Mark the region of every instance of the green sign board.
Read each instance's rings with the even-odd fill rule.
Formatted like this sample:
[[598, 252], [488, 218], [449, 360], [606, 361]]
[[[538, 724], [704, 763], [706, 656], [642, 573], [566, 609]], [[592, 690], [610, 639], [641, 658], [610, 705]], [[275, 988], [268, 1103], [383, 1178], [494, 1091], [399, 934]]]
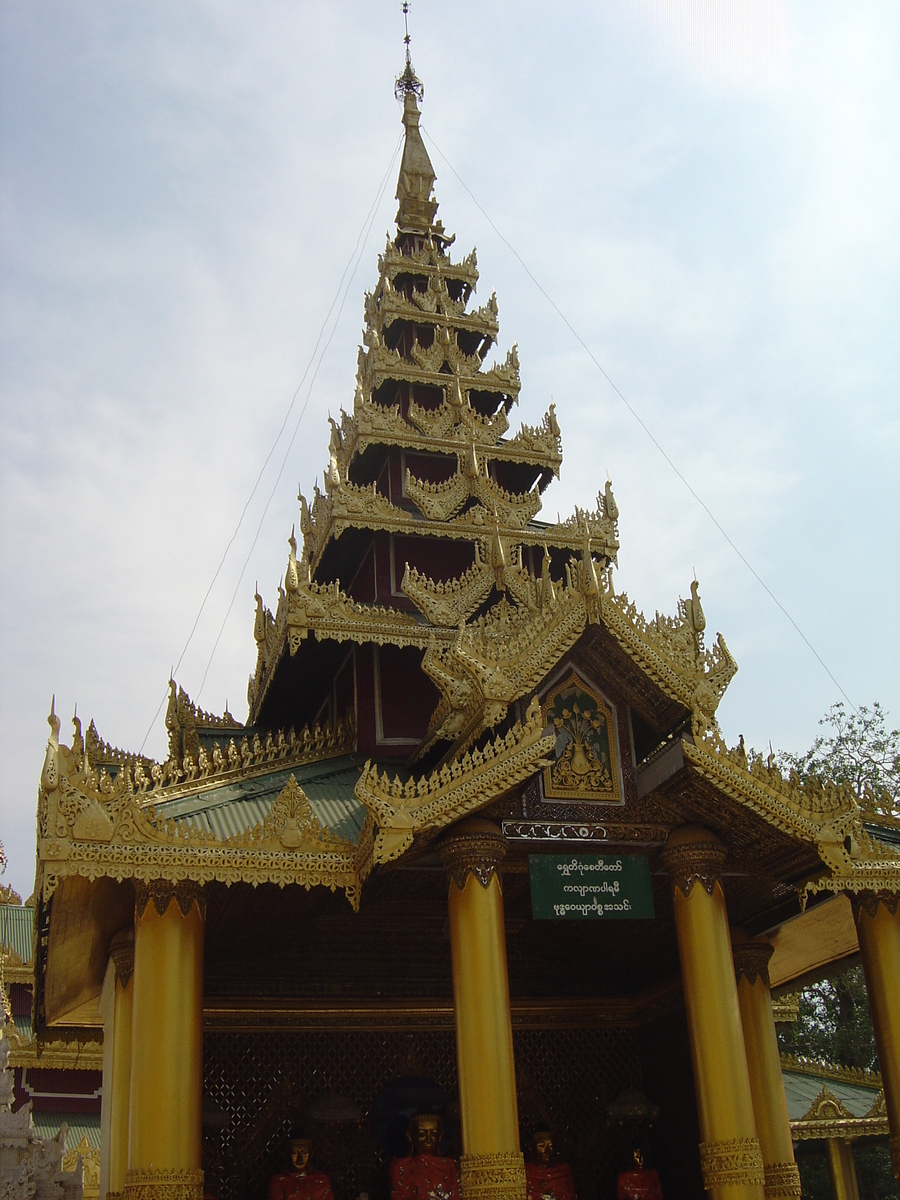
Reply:
[[613, 920], [654, 918], [654, 911], [648, 859], [638, 855], [605, 855], [573, 854], [567, 855], [529, 854], [529, 869], [533, 916], [537, 919], [596, 919]]

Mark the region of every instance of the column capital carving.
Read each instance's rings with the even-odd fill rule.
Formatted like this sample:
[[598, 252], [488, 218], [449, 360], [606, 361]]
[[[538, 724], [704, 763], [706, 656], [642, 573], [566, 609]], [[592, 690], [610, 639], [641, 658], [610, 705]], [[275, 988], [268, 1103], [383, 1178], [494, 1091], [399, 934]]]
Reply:
[[880, 906], [882, 903], [892, 916], [896, 915], [900, 901], [900, 890], [878, 889], [880, 890], [862, 890], [849, 893], [852, 908], [855, 922], [858, 923], [862, 912], [874, 919]]
[[462, 1200], [526, 1200], [526, 1176], [524, 1158], [520, 1151], [478, 1155], [462, 1155], [460, 1159], [460, 1187]]
[[507, 852], [508, 844], [500, 829], [491, 822], [480, 818], [473, 818], [453, 827], [440, 841], [438, 849], [451, 881], [461, 890], [465, 889], [466, 880], [470, 874], [474, 875], [481, 885], [487, 888], [495, 874], [500, 882], [500, 866]]
[[765, 1200], [801, 1200], [802, 1192], [799, 1171], [795, 1162], [788, 1163], [768, 1164], [764, 1166], [764, 1190]]
[[127, 926], [114, 935], [109, 948], [109, 957], [114, 965], [117, 983], [123, 988], [127, 988], [134, 971], [134, 926]]
[[764, 1167], [758, 1139], [754, 1137], [699, 1144], [703, 1181], [705, 1190], [710, 1191], [727, 1186], [765, 1184]]
[[196, 902], [202, 919], [206, 918], [206, 901], [202, 885], [191, 880], [175, 882], [167, 880], [154, 880], [149, 882], [135, 881], [135, 904], [137, 917], [142, 918], [150, 902], [159, 916], [164, 916], [173, 900], [183, 916], [187, 917]]
[[124, 1193], [124, 1200], [203, 1200], [204, 1190], [204, 1173], [202, 1169], [169, 1170], [151, 1168], [140, 1170], [132, 1169], [126, 1170]]
[[716, 884], [720, 881], [726, 856], [725, 848], [716, 836], [707, 830], [694, 826], [686, 826], [675, 830], [670, 834], [661, 855], [662, 861], [668, 872], [674, 888], [679, 889], [685, 898], [689, 897], [696, 881], [700, 882], [708, 894], [712, 895]]
[[732, 951], [736, 977], [739, 982], [742, 975], [752, 987], [761, 977], [767, 988], [770, 987], [768, 964], [774, 952], [774, 946], [766, 941], [740, 937], [736, 930], [732, 932]]

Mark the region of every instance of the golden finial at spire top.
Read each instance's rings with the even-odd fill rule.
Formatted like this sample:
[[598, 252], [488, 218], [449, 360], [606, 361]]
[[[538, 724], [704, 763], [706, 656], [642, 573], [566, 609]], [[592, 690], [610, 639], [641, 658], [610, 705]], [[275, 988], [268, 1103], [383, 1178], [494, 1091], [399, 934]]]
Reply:
[[[404, 146], [396, 195], [399, 205], [396, 221], [401, 232], [442, 236], [442, 226], [433, 224], [438, 204], [432, 197], [435, 174], [419, 129], [419, 110], [417, 101], [421, 100], [424, 90], [412, 67], [409, 48], [409, 36], [406, 32], [406, 66], [395, 85], [395, 97], [404, 104], [402, 120], [405, 127]], [[403, 9], [405, 21], [409, 4], [404, 2]]]
[[412, 95], [419, 101], [423, 100], [424, 90], [423, 85], [415, 74], [411, 61], [408, 22], [409, 5], [408, 0], [404, 0], [402, 5], [405, 33], [404, 39], [405, 49], [405, 68], [395, 83], [395, 95], [399, 102], [404, 102], [407, 95]]

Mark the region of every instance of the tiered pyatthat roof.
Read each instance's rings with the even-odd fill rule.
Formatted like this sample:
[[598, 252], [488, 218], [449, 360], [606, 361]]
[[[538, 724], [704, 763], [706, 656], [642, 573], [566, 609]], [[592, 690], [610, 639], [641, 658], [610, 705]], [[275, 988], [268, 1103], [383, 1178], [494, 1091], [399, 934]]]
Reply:
[[[76, 1024], [97, 1006], [110, 935], [134, 917], [133, 880], [340, 888], [356, 908], [370, 872], [429, 846], [440, 830], [465, 816], [518, 798], [509, 836], [529, 845], [535, 826], [530, 791], [555, 750], [541, 701], [561, 671], [583, 671], [617, 695], [630, 783], [616, 809], [547, 807], [548, 836], [659, 846], [673, 826], [699, 821], [724, 840], [741, 875], [752, 850], [757, 880], [787, 882], [804, 896], [827, 889], [869, 896], [899, 887], [899, 825], [892, 807], [813, 780], [783, 779], [773, 760], [725, 747], [715, 721], [716, 708], [737, 667], [720, 635], [709, 648], [696, 580], [673, 618], [645, 619], [612, 583], [618, 543], [617, 505], [608, 482], [593, 508], [552, 524], [538, 522], [542, 491], [561, 467], [560, 430], [552, 404], [540, 424], [509, 436], [509, 413], [521, 389], [516, 349], [491, 366], [488, 356], [500, 333], [496, 298], [479, 308], [471, 304], [478, 277], [474, 253], [455, 263], [432, 194], [434, 173], [418, 130], [418, 85], [410, 64], [401, 79], [406, 143], [398, 188], [398, 230], [379, 260], [378, 282], [365, 302], [365, 332], [352, 413], [332, 422], [325, 486], [301, 505], [302, 548], [291, 533], [287, 566], [274, 614], [256, 597], [257, 666], [250, 681], [248, 722], [203, 713], [172, 683], [167, 715], [168, 758], [161, 763], [114, 748], [75, 719], [71, 747], [61, 744], [55, 710], [40, 784], [35, 929], [35, 1029]], [[766, 884], [754, 905], [789, 904]]]

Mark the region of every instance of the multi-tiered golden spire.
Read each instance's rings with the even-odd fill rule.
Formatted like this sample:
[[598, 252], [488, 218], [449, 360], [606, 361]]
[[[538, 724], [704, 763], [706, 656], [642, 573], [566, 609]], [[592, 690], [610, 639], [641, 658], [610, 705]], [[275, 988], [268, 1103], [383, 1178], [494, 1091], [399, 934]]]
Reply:
[[552, 404], [540, 424], [509, 436], [509, 413], [522, 387], [517, 347], [491, 366], [486, 360], [500, 333], [496, 296], [480, 307], [469, 307], [479, 279], [475, 251], [455, 263], [448, 252], [453, 241], [435, 221], [434, 171], [419, 130], [419, 104], [424, 90], [412, 67], [407, 39], [406, 64], [394, 88], [403, 105], [405, 143], [397, 190], [397, 231], [378, 260], [379, 280], [365, 299], [365, 321], [353, 409], [331, 423], [329, 467], [310, 504], [300, 496], [303, 548], [298, 561], [294, 542], [277, 613], [257, 619], [259, 658], [250, 689], [251, 722], [272, 720], [267, 698], [285, 646], [296, 656], [311, 632], [316, 639], [419, 651], [407, 669], [430, 680], [437, 692], [429, 723], [415, 738], [420, 756], [440, 741], [452, 743], [457, 754], [506, 716], [509, 705], [526, 697], [590, 623], [603, 622], [626, 649], [689, 709], [699, 706], [708, 722], [735, 666], [723, 643], [706, 652], [690, 605], [666, 626], [645, 624], [611, 585], [618, 547], [618, 508], [608, 481], [592, 509], [578, 509], [566, 521], [538, 522], [542, 492], [561, 467], [560, 427]]

